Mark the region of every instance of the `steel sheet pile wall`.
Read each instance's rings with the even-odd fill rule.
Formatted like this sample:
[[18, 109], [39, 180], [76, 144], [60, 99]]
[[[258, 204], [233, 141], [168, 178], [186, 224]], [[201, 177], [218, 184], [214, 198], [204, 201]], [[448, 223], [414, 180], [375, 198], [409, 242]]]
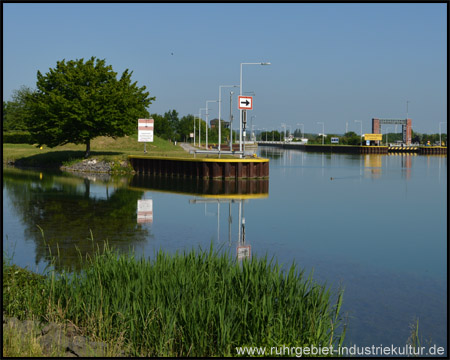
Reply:
[[269, 178], [269, 159], [212, 159], [170, 158], [135, 156], [129, 156], [129, 160], [134, 170], [138, 173], [166, 176], [185, 177], [193, 177], [207, 179], [222, 179]]

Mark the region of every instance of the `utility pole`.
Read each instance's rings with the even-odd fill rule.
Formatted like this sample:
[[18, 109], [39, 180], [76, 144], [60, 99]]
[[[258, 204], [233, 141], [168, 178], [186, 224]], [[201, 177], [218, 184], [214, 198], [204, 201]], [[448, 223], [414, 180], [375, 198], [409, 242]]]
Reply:
[[233, 137], [232, 122], [233, 121], [232, 106], [232, 95], [235, 93], [232, 91], [230, 91], [230, 151], [232, 151], [233, 139], [232, 141]]

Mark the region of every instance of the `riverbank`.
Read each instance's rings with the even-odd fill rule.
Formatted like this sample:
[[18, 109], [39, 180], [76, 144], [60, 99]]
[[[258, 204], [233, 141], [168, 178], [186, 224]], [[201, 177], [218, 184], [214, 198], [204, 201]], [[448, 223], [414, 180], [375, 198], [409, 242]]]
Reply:
[[308, 144], [297, 142], [265, 141], [259, 141], [258, 146], [274, 147], [286, 149], [294, 149], [309, 152], [338, 153], [357, 154], [378, 154], [399, 153], [408, 154], [431, 155], [447, 155], [447, 147], [441, 146], [390, 146], [392, 145], [386, 146], [346, 145], [330, 144]]
[[[84, 273], [38, 275], [3, 262], [3, 311], [6, 317], [15, 317], [20, 320], [34, 319], [42, 322], [73, 325], [74, 329], [80, 329], [85, 343], [98, 350], [110, 349], [114, 344], [121, 344], [120, 348], [130, 356], [235, 356], [235, 347], [256, 344], [260, 346], [273, 346], [286, 343], [292, 346], [304, 346], [314, 344], [337, 344], [345, 338], [340, 311], [343, 293], [338, 294], [336, 303], [332, 304], [330, 289], [316, 283], [293, 266], [286, 272], [282, 272], [277, 263], [263, 258], [239, 262], [228, 254], [220, 254], [211, 248], [208, 252], [203, 250], [171, 255], [160, 251], [152, 261], [135, 258], [132, 254], [121, 255], [105, 247], [105, 252], [98, 253], [85, 262]], [[38, 333], [37, 337], [43, 336], [43, 328]]]
[[[91, 154], [87, 160], [84, 157], [85, 150], [84, 145], [68, 144], [51, 148], [44, 146], [40, 149], [34, 145], [24, 144], [3, 144], [3, 165], [24, 168], [47, 169], [59, 169], [67, 171], [116, 172], [129, 172], [133, 170], [128, 165], [128, 155], [144, 154], [144, 144], [137, 141], [137, 135], [133, 135], [115, 139], [107, 137], [99, 137], [92, 140], [91, 145]], [[155, 136], [153, 143], [146, 144], [147, 153], [157, 156], [191, 156], [183, 148], [168, 141]]]
[[[146, 143], [146, 150], [144, 154], [144, 144], [137, 142], [137, 135], [115, 139], [104, 137], [93, 139], [91, 144], [92, 151], [88, 159], [84, 158], [84, 145], [69, 144], [49, 149], [45, 145], [41, 148], [27, 144], [3, 144], [3, 166], [13, 166], [24, 169], [57, 169], [72, 172], [85, 172], [119, 174], [134, 173], [134, 170], [130, 164], [128, 158], [131, 154], [137, 156], [141, 155], [178, 158], [195, 158], [191, 153], [194, 148], [189, 144], [180, 143], [176, 145], [169, 141], [154, 136], [154, 143]], [[196, 154], [196, 158], [208, 158], [214, 156], [206, 154]], [[222, 158], [235, 158], [232, 156], [222, 155]]]

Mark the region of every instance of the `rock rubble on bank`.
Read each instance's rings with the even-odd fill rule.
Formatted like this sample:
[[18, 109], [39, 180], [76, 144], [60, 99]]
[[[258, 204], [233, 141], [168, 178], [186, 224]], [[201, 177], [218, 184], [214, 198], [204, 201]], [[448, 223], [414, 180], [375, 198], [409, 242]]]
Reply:
[[[65, 327], [61, 324], [51, 322], [47, 324], [42, 324], [37, 321], [29, 320], [21, 321], [14, 317], [6, 317], [3, 314], [3, 334], [8, 328], [13, 331], [20, 334], [20, 336], [34, 336], [42, 348], [44, 354], [49, 356], [53, 354], [65, 354], [66, 357], [79, 357], [106, 356], [107, 352], [107, 347], [105, 343], [91, 341], [86, 337], [81, 335], [73, 325], [69, 325]], [[123, 352], [118, 355], [123, 356]]]
[[88, 172], [109, 173], [112, 169], [111, 164], [104, 161], [99, 161], [96, 159], [92, 159], [88, 160], [84, 160], [69, 166], [61, 166], [61, 170], [65, 171], [82, 172]]

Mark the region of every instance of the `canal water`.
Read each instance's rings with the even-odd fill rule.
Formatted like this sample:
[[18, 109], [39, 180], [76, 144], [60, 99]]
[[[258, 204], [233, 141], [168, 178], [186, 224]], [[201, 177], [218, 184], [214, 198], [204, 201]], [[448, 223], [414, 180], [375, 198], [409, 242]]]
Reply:
[[117, 177], [94, 174], [78, 176], [61, 173], [3, 168], [3, 251], [14, 263], [42, 273], [48, 264], [49, 252], [61, 255], [58, 266], [77, 270], [80, 257], [105, 240], [124, 252], [132, 248], [137, 254], [152, 257], [159, 248], [171, 252], [202, 248], [207, 249], [212, 244], [241, 257], [267, 255], [288, 267], [295, 262], [299, 268], [336, 291], [341, 286], [344, 290], [344, 304], [342, 310], [348, 318], [347, 343], [359, 346], [402, 346], [408, 343], [412, 325], [418, 320], [423, 346], [447, 346], [447, 157], [411, 155], [357, 155], [313, 153], [273, 148], [260, 148], [258, 156], [270, 158], [270, 180], [225, 182], [162, 178], [143, 176]]

